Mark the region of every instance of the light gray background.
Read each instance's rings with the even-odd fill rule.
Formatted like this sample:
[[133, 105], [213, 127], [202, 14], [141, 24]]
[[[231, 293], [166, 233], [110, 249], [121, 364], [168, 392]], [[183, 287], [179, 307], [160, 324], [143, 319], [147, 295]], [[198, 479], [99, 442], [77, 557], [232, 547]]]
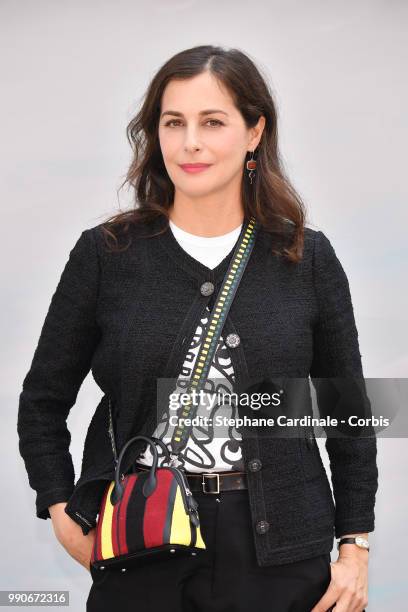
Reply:
[[[72, 610], [84, 609], [91, 580], [87, 572], [66, 553], [53, 534], [52, 523], [35, 518], [34, 498], [17, 447], [16, 423], [19, 391], [33, 355], [46, 311], [69, 252], [83, 229], [98, 224], [118, 207], [116, 192], [131, 156], [124, 131], [156, 69], [174, 53], [200, 43], [239, 47], [253, 58], [270, 80], [278, 104], [281, 149], [289, 176], [307, 203], [311, 225], [327, 233], [349, 277], [366, 377], [406, 377], [408, 368], [407, 335], [407, 183], [406, 179], [407, 107], [406, 59], [407, 5], [403, 0], [330, 2], [209, 0], [205, 2], [160, 0], [146, 2], [132, 0], [67, 2], [2, 0], [0, 4], [1, 42], [1, 195], [3, 226], [2, 237], [2, 403], [2, 542], [0, 589], [70, 589]], [[371, 533], [369, 611], [404, 610], [408, 592], [405, 574], [407, 530], [406, 439], [379, 440], [380, 487], [377, 498], [375, 532]], [[101, 393], [91, 376], [87, 376], [68, 421], [73, 438], [71, 447], [78, 478], [85, 431]], [[122, 191], [121, 206], [126, 208], [129, 197]]]

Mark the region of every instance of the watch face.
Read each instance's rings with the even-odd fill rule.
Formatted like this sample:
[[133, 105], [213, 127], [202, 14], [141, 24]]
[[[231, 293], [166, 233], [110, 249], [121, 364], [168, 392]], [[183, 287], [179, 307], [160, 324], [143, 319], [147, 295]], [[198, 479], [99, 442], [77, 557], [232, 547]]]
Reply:
[[355, 539], [355, 543], [359, 546], [363, 548], [369, 548], [369, 544], [367, 540], [360, 536], [357, 536]]

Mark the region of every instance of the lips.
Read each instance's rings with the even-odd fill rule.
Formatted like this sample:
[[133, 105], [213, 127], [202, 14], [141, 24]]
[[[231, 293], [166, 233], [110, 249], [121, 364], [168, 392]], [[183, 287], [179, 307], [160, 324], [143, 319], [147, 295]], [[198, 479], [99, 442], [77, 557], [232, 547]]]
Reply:
[[199, 163], [195, 163], [193, 164], [180, 164], [180, 166], [184, 171], [189, 172], [199, 172], [204, 170], [210, 167], [212, 165], [210, 164]]

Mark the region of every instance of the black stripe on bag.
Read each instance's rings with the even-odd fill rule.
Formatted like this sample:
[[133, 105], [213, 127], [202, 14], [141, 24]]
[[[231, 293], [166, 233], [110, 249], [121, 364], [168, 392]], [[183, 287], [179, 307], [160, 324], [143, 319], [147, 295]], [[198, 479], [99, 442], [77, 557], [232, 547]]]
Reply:
[[173, 512], [176, 495], [178, 487], [177, 479], [173, 478], [171, 484], [168, 494], [167, 503], [167, 512], [165, 524], [163, 532], [163, 543], [168, 543], [170, 539], [172, 523]]

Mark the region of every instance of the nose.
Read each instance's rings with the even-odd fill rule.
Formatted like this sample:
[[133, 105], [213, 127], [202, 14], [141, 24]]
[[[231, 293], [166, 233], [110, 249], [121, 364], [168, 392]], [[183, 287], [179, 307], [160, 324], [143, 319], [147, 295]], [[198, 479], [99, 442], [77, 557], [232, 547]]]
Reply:
[[184, 147], [186, 151], [194, 151], [201, 148], [201, 143], [199, 137], [198, 131], [195, 125], [192, 124], [186, 128], [185, 132]]

